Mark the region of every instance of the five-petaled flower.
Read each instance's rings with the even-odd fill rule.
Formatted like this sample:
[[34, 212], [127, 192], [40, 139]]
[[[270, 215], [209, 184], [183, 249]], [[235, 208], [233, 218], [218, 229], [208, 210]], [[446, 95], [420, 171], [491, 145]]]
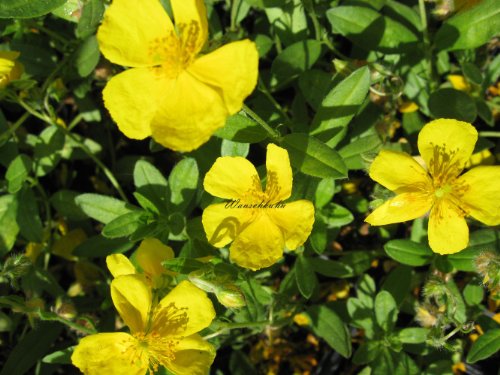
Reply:
[[159, 144], [177, 151], [189, 151], [197, 148], [208, 140], [215, 130], [223, 126], [227, 117], [241, 109], [244, 100], [253, 90], [256, 84], [258, 72], [258, 54], [255, 44], [248, 40], [230, 43], [206, 55], [198, 56], [208, 37], [208, 23], [203, 0], [170, 0], [175, 23], [171, 20], [159, 0], [114, 0], [105, 14], [97, 35], [100, 48], [105, 57], [115, 64], [132, 67], [110, 79], [103, 92], [104, 103], [121, 131], [129, 138], [143, 139], [151, 135]]
[[215, 357], [215, 348], [196, 333], [210, 325], [215, 315], [214, 307], [204, 292], [185, 280], [178, 285], [155, 306], [152, 302], [152, 292], [140, 275], [124, 275], [114, 279], [111, 284], [111, 294], [113, 302], [121, 317], [130, 330], [130, 334], [124, 332], [100, 333], [84, 337], [75, 348], [71, 358], [74, 365], [87, 375], [121, 375], [125, 374], [136, 375], [152, 374], [162, 366], [177, 375], [201, 375], [207, 373]]
[[0, 89], [4, 88], [8, 85], [10, 81], [19, 79], [22, 74], [24, 70], [23, 65], [17, 61], [18, 56], [19, 58], [20, 53], [15, 51], [0, 51]]
[[481, 166], [473, 168], [460, 175], [471, 155], [478, 137], [477, 131], [471, 124], [451, 119], [437, 119], [424, 126], [418, 137], [418, 148], [425, 163], [426, 169], [408, 154], [383, 149], [372, 163], [369, 173], [371, 178], [397, 194], [394, 198], [390, 199], [371, 213], [365, 220], [372, 225], [383, 225], [415, 219], [430, 211], [428, 229], [429, 244], [433, 251], [442, 254], [456, 253], [468, 246], [469, 232], [465, 217], [470, 216], [487, 225], [500, 225], [500, 166]]
[[[223, 247], [234, 241], [230, 248], [230, 259], [240, 266], [254, 270], [270, 266], [282, 257], [285, 245], [289, 250], [294, 250], [305, 242], [311, 232], [314, 221], [314, 206], [310, 201], [302, 200], [284, 204], [277, 204], [291, 197], [292, 185], [292, 172], [287, 150], [270, 143], [267, 148], [267, 176], [266, 187], [263, 192], [257, 171], [249, 161], [241, 157], [219, 157], [206, 175], [204, 181], [205, 190], [215, 196], [239, 202], [236, 206], [224, 203], [210, 205], [203, 212], [202, 221], [209, 242], [218, 248]], [[261, 208], [269, 202], [267, 206], [273, 208]]]

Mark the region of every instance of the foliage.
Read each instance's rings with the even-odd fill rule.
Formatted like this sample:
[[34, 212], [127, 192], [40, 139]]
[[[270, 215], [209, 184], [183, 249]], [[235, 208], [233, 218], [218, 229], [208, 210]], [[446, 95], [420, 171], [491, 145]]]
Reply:
[[[447, 255], [434, 252], [428, 243], [428, 215], [375, 228], [364, 221], [369, 214], [403, 191], [389, 191], [370, 179], [372, 162], [382, 153], [419, 155], [418, 138], [426, 123], [443, 118], [465, 121], [477, 130], [478, 140], [465, 168], [477, 169], [500, 162], [500, 44], [500, 9], [496, 0], [205, 0], [208, 23], [208, 41], [192, 54], [198, 61], [230, 44], [252, 51], [232, 66], [222, 60], [212, 66], [222, 80], [237, 77], [236, 84], [214, 89], [224, 100], [215, 104], [196, 100], [195, 90], [183, 90], [184, 100], [169, 108], [161, 95], [162, 129], [173, 131], [187, 125], [196, 141], [190, 142], [189, 132], [180, 132], [179, 143], [170, 147], [170, 133], [149, 132], [129, 138], [120, 131], [131, 113], [142, 121], [152, 110], [147, 99], [137, 104], [124, 97], [103, 100], [103, 90], [114, 77], [131, 70], [107, 60], [114, 43], [96, 35], [112, 0], [2, 0], [0, 4], [0, 240], [0, 375], [76, 373], [74, 352], [81, 369], [86, 364], [80, 343], [107, 331], [136, 340], [130, 321], [135, 309], [124, 314], [116, 288], [122, 277], [139, 280], [143, 300], [140, 333], [156, 344], [158, 329], [149, 332], [146, 315], [179, 285], [200, 299], [209, 318], [197, 327], [196, 345], [206, 352], [197, 369], [210, 366], [212, 374], [412, 374], [491, 373], [497, 371], [500, 347], [500, 222], [480, 222], [482, 216], [466, 217], [470, 232], [466, 249]], [[261, 197], [282, 197], [285, 204], [302, 203], [301, 216], [287, 210], [278, 220], [252, 216], [236, 231], [215, 242], [206, 220], [219, 220], [213, 207], [224, 207], [229, 200]], [[497, 165], [490, 180], [474, 186], [475, 197], [488, 200], [490, 216], [500, 213]], [[141, 371], [149, 368], [159, 374], [182, 373], [183, 363], [165, 367], [141, 363]], [[166, 17], [174, 18], [176, 0], [160, 0]], [[250, 63], [255, 47], [259, 57], [258, 80]], [[382, 172], [396, 176], [404, 171], [395, 164]], [[242, 185], [235, 197], [217, 193]], [[248, 235], [244, 234], [254, 220], [260, 225]], [[279, 157], [271, 158], [268, 149], [279, 150]], [[245, 259], [234, 257], [236, 246]], [[186, 308], [194, 321], [198, 313]], [[223, 164], [215, 178], [211, 171]], [[103, 361], [92, 367], [99, 372]]]

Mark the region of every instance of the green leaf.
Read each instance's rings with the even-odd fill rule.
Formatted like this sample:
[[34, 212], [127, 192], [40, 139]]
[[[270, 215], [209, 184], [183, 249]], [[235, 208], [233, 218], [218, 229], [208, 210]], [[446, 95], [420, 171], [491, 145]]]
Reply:
[[61, 158], [61, 152], [65, 143], [65, 137], [63, 132], [56, 126], [51, 126], [44, 129], [40, 134], [36, 142], [34, 152], [35, 171], [37, 176], [44, 176], [54, 169], [60, 160]]
[[313, 69], [312, 70], [308, 70], [301, 74], [298, 81], [299, 87], [307, 102], [315, 111], [319, 107], [323, 99], [326, 95], [330, 86], [332, 83], [332, 75], [328, 73], [321, 70]]
[[16, 239], [19, 232], [19, 227], [16, 219], [18, 208], [18, 202], [16, 196], [12, 195], [4, 195], [0, 197], [0, 256], [3, 256], [11, 250], [14, 245]]
[[155, 207], [157, 211], [166, 214], [168, 205], [169, 194], [168, 189], [168, 184], [166, 179], [160, 171], [152, 164], [145, 160], [138, 160], [135, 164], [133, 173], [134, 183], [138, 193], [151, 202]]
[[298, 133], [286, 135], [283, 139], [283, 146], [288, 150], [290, 158], [291, 164], [302, 172], [315, 177], [340, 179], [347, 177], [347, 169], [344, 162], [338, 153], [317, 139], [306, 134], [301, 134]]
[[109, 239], [99, 235], [88, 238], [84, 243], [79, 245], [74, 249], [73, 254], [74, 256], [93, 258], [105, 257], [111, 254], [118, 253], [122, 253], [129, 250], [134, 246], [134, 242], [133, 242], [126, 238], [121, 238]]
[[146, 224], [144, 218], [147, 215], [145, 211], [139, 210], [135, 211], [129, 212], [117, 217], [111, 221], [106, 224], [102, 231], [102, 235], [107, 238], [115, 238], [124, 237], [132, 234], [142, 226]]
[[339, 228], [352, 222], [354, 218], [352, 214], [349, 210], [344, 207], [332, 202], [328, 204], [316, 214], [319, 216], [329, 229], [335, 228]]
[[405, 328], [401, 330], [397, 334], [402, 343], [411, 344], [416, 344], [423, 343], [426, 341], [429, 330], [425, 328], [415, 327]]
[[499, 33], [500, 27], [500, 8], [497, 0], [483, 0], [474, 6], [458, 13], [444, 22], [436, 34], [434, 43], [438, 50], [453, 50], [472, 49], [487, 43], [493, 37]]
[[103, 0], [88, 0], [84, 5], [82, 9], [81, 16], [78, 23], [76, 30], [76, 34], [78, 38], [83, 39], [88, 37], [96, 31], [104, 13], [105, 8], [104, 5]]
[[0, 3], [0, 18], [31, 18], [44, 15], [50, 12], [65, 3], [67, 0], [2, 0]]
[[324, 98], [312, 122], [312, 130], [310, 134], [313, 135], [331, 147], [336, 146], [344, 137], [347, 130], [347, 126], [360, 108], [368, 93], [370, 85], [370, 71], [366, 66], [355, 71], [333, 88]]
[[252, 119], [242, 114], [238, 113], [227, 118], [225, 126], [214, 133], [215, 136], [235, 142], [250, 143], [257, 143], [262, 141], [268, 137], [268, 135], [266, 131]]
[[312, 328], [315, 334], [325, 340], [328, 344], [331, 347], [341, 355], [346, 358], [350, 357], [352, 353], [351, 340], [348, 328], [337, 314], [331, 309], [323, 305], [316, 305], [310, 307], [307, 311], [307, 313], [311, 319]]
[[394, 299], [390, 293], [386, 291], [380, 291], [377, 295], [375, 299], [375, 314], [378, 325], [386, 332], [390, 332], [393, 330], [398, 314], [398, 309], [396, 303]]
[[88, 218], [87, 216], [77, 204], [76, 205], [75, 199], [80, 193], [75, 191], [67, 190], [61, 190], [53, 194], [50, 198], [50, 202], [56, 210], [58, 214], [70, 220], [80, 221]]
[[26, 155], [20, 154], [11, 162], [7, 170], [5, 177], [7, 181], [8, 191], [9, 193], [14, 194], [20, 190], [24, 182], [27, 178], [31, 170], [32, 166], [32, 162], [30, 158]]
[[475, 102], [467, 93], [451, 88], [444, 88], [436, 91], [430, 95], [428, 105], [430, 111], [434, 118], [451, 118], [471, 123], [474, 121], [477, 115], [477, 110]]
[[87, 193], [79, 195], [75, 199], [76, 203], [87, 216], [102, 223], [106, 224], [120, 216], [132, 212], [132, 206], [123, 201], [107, 196], [91, 193]]
[[328, 277], [335, 278], [339, 278], [352, 277], [353, 273], [351, 268], [343, 263], [342, 262], [319, 258], [311, 258], [309, 261], [312, 267], [315, 272]]
[[274, 80], [272, 86], [282, 86], [299, 76], [299, 74], [309, 69], [317, 61], [321, 54], [321, 42], [314, 40], [304, 40], [295, 43], [284, 49], [273, 62], [271, 68], [271, 73]]
[[166, 269], [183, 274], [187, 274], [193, 271], [200, 269], [204, 267], [204, 263], [190, 258], [180, 257], [178, 258], [170, 259], [162, 262], [162, 264]]
[[73, 352], [74, 348], [75, 347], [68, 347], [68, 348], [51, 353], [42, 358], [42, 362], [44, 363], [55, 364], [65, 364], [70, 365], [71, 363], [71, 356]]
[[18, 208], [17, 217], [17, 222], [19, 226], [21, 235], [29, 241], [31, 242], [40, 243], [43, 241], [43, 228], [39, 213], [38, 203], [33, 192], [30, 188], [26, 187], [17, 193]]
[[75, 53], [75, 64], [78, 74], [82, 77], [87, 77], [93, 72], [99, 61], [100, 57], [99, 45], [95, 36], [90, 36], [79, 46]]
[[483, 335], [480, 336], [473, 344], [468, 354], [466, 359], [468, 363], [474, 363], [481, 360], [485, 359], [491, 356], [500, 350], [500, 329], [493, 329], [488, 331]]
[[384, 52], [401, 52], [405, 47], [418, 41], [417, 36], [409, 29], [402, 24], [388, 17], [384, 17], [378, 12], [367, 7], [351, 6], [339, 6], [329, 10], [326, 13], [334, 34], [341, 34], [362, 48]]
[[315, 194], [315, 206], [320, 209], [330, 202], [334, 195], [335, 191], [335, 180], [332, 178], [326, 178], [320, 180], [316, 189]]
[[490, 229], [481, 229], [483, 230], [478, 230], [470, 234], [469, 245], [466, 249], [454, 254], [448, 255], [447, 259], [456, 270], [468, 272], [476, 272], [475, 260], [480, 253], [486, 250], [498, 247], [498, 235], [497, 231]]
[[403, 264], [414, 266], [422, 266], [430, 263], [434, 254], [428, 246], [408, 240], [401, 240], [392, 240], [386, 243], [384, 247], [385, 252], [393, 259]]
[[483, 76], [480, 68], [478, 67], [474, 64], [469, 62], [465, 62], [462, 66], [462, 70], [464, 74], [465, 77], [471, 82], [478, 85], [481, 85], [483, 81]]
[[62, 325], [50, 322], [38, 322], [36, 329], [33, 329], [22, 338], [11, 352], [0, 373], [0, 375], [23, 375], [32, 367], [36, 364], [39, 359], [49, 350], [52, 344], [59, 336], [62, 330]]
[[195, 158], [186, 158], [177, 163], [168, 177], [171, 194], [170, 202], [177, 206], [177, 209], [180, 211], [187, 207], [194, 196], [198, 185], [199, 173], [197, 162]]
[[410, 267], [399, 265], [392, 270], [387, 277], [384, 282], [382, 286], [382, 290], [385, 290], [391, 293], [399, 307], [402, 304], [404, 300], [409, 294], [411, 286], [412, 276], [412, 270]]
[[295, 267], [296, 268], [295, 272], [296, 280], [300, 293], [307, 299], [311, 297], [314, 291], [318, 284], [318, 281], [313, 268], [308, 258], [304, 257], [303, 255], [299, 255], [296, 260]]
[[484, 290], [482, 286], [471, 283], [470, 283], [465, 286], [465, 287], [463, 291], [463, 295], [466, 303], [470, 306], [479, 305], [483, 299], [484, 297]]
[[221, 156], [236, 156], [245, 157], [248, 155], [249, 151], [249, 144], [247, 143], [241, 143], [228, 140], [224, 139], [222, 142], [221, 149]]

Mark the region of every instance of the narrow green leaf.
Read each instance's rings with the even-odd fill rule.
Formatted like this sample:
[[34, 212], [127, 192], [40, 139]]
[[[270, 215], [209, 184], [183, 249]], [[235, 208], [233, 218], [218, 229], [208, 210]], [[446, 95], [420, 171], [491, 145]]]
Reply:
[[288, 150], [290, 158], [291, 164], [302, 172], [315, 177], [340, 179], [347, 177], [347, 169], [340, 155], [325, 144], [313, 137], [303, 134], [296, 133], [287, 135], [283, 139], [283, 146]]
[[97, 235], [89, 238], [83, 243], [77, 246], [73, 251], [73, 255], [81, 257], [94, 258], [106, 257], [111, 254], [118, 253], [122, 253], [129, 250], [134, 246], [134, 242], [133, 242], [126, 238], [118, 238], [110, 239], [106, 238], [101, 235]]
[[93, 72], [99, 61], [100, 57], [99, 45], [95, 36], [90, 36], [81, 44], [75, 53], [75, 64], [78, 74], [82, 77], [87, 77]]
[[335, 146], [345, 137], [347, 126], [360, 108], [368, 93], [370, 85], [370, 72], [366, 66], [355, 71], [333, 88], [324, 98], [313, 120], [311, 134], [331, 147]]
[[106, 224], [102, 231], [102, 236], [109, 238], [115, 238], [124, 237], [132, 234], [142, 226], [146, 224], [143, 218], [147, 215], [145, 211], [138, 210], [129, 212], [117, 217], [111, 221]]
[[168, 202], [169, 196], [167, 180], [157, 168], [149, 162], [145, 160], [138, 160], [135, 165], [133, 173], [134, 183], [138, 193], [143, 196], [153, 204], [158, 212], [167, 213]]
[[11, 162], [8, 168], [5, 176], [7, 183], [9, 193], [13, 194], [19, 191], [30, 172], [32, 167], [32, 162], [30, 158], [26, 155], [20, 154]]
[[435, 45], [438, 50], [453, 50], [472, 49], [487, 43], [493, 37], [499, 33], [500, 27], [500, 8], [497, 0], [483, 0], [476, 5], [458, 13], [445, 21], [435, 36]]
[[2, 0], [0, 3], [0, 18], [31, 18], [44, 15], [50, 12], [65, 3], [67, 0]]
[[105, 9], [104, 5], [103, 0], [88, 0], [84, 5], [81, 12], [81, 16], [78, 23], [76, 30], [76, 34], [78, 38], [84, 39], [93, 34], [96, 30], [102, 18]]
[[19, 226], [21, 235], [29, 241], [31, 242], [40, 243], [43, 241], [43, 226], [40, 218], [38, 205], [33, 192], [30, 188], [26, 187], [17, 193], [18, 208], [17, 217], [17, 222]]
[[491, 356], [500, 350], [500, 329], [493, 329], [488, 331], [483, 335], [480, 336], [473, 344], [467, 356], [467, 363], [473, 363], [485, 359]]
[[132, 206], [123, 201], [107, 196], [91, 193], [78, 195], [75, 199], [76, 204], [83, 210], [87, 216], [102, 223], [106, 224], [118, 217], [132, 211]]
[[175, 205], [179, 211], [187, 207], [194, 196], [198, 185], [199, 171], [196, 159], [192, 158], [185, 158], [176, 164], [169, 176], [168, 181], [170, 186], [171, 196], [170, 201]]
[[414, 266], [422, 266], [430, 263], [434, 254], [428, 246], [408, 240], [391, 240], [385, 244], [384, 249], [391, 258], [403, 264]]
[[311, 297], [316, 287], [317, 287], [318, 281], [313, 268], [308, 258], [302, 255], [299, 255], [296, 260], [295, 267], [296, 268], [295, 272], [296, 280], [300, 293], [307, 299]]
[[436, 118], [450, 118], [472, 123], [475, 119], [477, 115], [477, 110], [475, 102], [467, 93], [451, 88], [444, 88], [436, 91], [430, 95], [428, 104], [431, 114]]
[[348, 358], [352, 355], [351, 339], [348, 328], [336, 313], [331, 309], [323, 305], [316, 305], [310, 307], [307, 312], [311, 319], [312, 328], [315, 334], [325, 340], [328, 344], [331, 347], [344, 357]]
[[215, 132], [215, 136], [235, 142], [250, 143], [257, 143], [262, 141], [268, 137], [268, 135], [266, 131], [252, 119], [242, 114], [238, 113], [227, 118], [225, 126]]
[[412, 31], [402, 24], [388, 17], [383, 16], [378, 12], [367, 7], [353, 6], [339, 6], [327, 11], [327, 17], [332, 27], [333, 33], [343, 35], [354, 43], [362, 48], [384, 52], [401, 52], [405, 47], [418, 41], [417, 37]]
[[0, 197], [0, 256], [3, 256], [11, 250], [14, 245], [16, 239], [19, 232], [19, 227], [16, 219], [18, 208], [18, 202], [16, 196], [12, 195], [5, 195]]
[[87, 216], [76, 203], [75, 199], [80, 193], [75, 191], [67, 190], [60, 190], [50, 197], [50, 202], [52, 205], [60, 215], [65, 217], [70, 220], [74, 220], [78, 221], [83, 220], [87, 218]]
[[426, 341], [428, 333], [429, 333], [429, 329], [417, 327], [412, 327], [410, 328], [405, 328], [399, 331], [398, 336], [402, 343], [411, 344], [416, 344], [423, 343]]
[[377, 294], [375, 301], [375, 314], [378, 325], [386, 332], [390, 332], [393, 330], [398, 314], [398, 309], [396, 303], [394, 299], [390, 293], [386, 291], [382, 291]]
[[39, 359], [49, 350], [52, 344], [59, 336], [62, 330], [62, 325], [50, 322], [38, 322], [36, 328], [31, 331], [22, 338], [11, 352], [0, 373], [0, 375], [23, 375], [32, 367], [36, 364]]

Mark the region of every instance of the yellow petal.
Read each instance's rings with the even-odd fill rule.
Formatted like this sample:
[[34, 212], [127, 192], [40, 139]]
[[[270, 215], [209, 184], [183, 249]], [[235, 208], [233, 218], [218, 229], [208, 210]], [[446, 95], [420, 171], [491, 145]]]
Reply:
[[392, 191], [398, 192], [411, 191], [430, 191], [432, 183], [427, 173], [413, 157], [405, 153], [387, 150], [382, 150], [373, 161], [370, 167], [369, 174], [372, 179]]
[[87, 236], [84, 230], [80, 228], [77, 228], [70, 231], [60, 238], [54, 242], [52, 249], [52, 253], [56, 255], [60, 256], [68, 260], [73, 261], [78, 258], [72, 254], [73, 250], [87, 239]]
[[399, 112], [404, 113], [410, 113], [415, 112], [419, 110], [419, 107], [415, 102], [411, 101], [407, 101], [402, 103], [399, 105]]
[[106, 257], [106, 262], [108, 269], [114, 278], [121, 276], [127, 275], [136, 274], [136, 269], [127, 257], [122, 254], [113, 254]]
[[286, 204], [284, 208], [277, 208], [269, 209], [265, 212], [271, 219], [281, 230], [284, 236], [286, 247], [290, 250], [294, 250], [305, 242], [310, 235], [314, 221], [315, 216], [314, 206], [310, 201], [304, 200], [300, 200]]
[[191, 55], [195, 55], [200, 51], [207, 39], [208, 35], [208, 26], [207, 13], [204, 2], [203, 0], [170, 0], [174, 17], [176, 29], [179, 31], [185, 53], [186, 52]]
[[150, 311], [152, 299], [151, 291], [145, 282], [143, 277], [139, 275], [124, 275], [114, 279], [111, 284], [111, 295], [114, 305], [125, 323], [130, 328], [131, 333], [140, 332], [144, 332], [148, 321], [148, 315]]
[[266, 213], [261, 213], [258, 217], [243, 230], [237, 237], [230, 248], [230, 260], [242, 267], [255, 270], [273, 265], [278, 260], [282, 257], [285, 242], [283, 234], [277, 225], [274, 224]]
[[456, 184], [459, 188], [462, 187], [462, 194], [459, 198], [464, 205], [462, 208], [471, 216], [487, 225], [500, 225], [500, 166], [480, 166], [472, 169], [459, 177]]
[[463, 214], [452, 202], [446, 199], [441, 199], [435, 203], [430, 213], [428, 228], [429, 245], [434, 252], [441, 254], [452, 254], [464, 249], [468, 245], [469, 237], [469, 230]]
[[267, 173], [266, 188], [266, 193], [270, 198], [272, 203], [277, 203], [290, 197], [292, 189], [292, 183], [293, 179], [288, 152], [284, 149], [273, 144], [269, 144], [267, 147], [266, 164]]
[[454, 89], [462, 91], [469, 91], [471, 87], [463, 75], [448, 75], [448, 77], [447, 77], [451, 84]]
[[228, 113], [233, 114], [240, 110], [246, 97], [253, 91], [257, 83], [258, 69], [258, 53], [255, 44], [248, 40], [241, 41], [230, 43], [212, 52], [197, 59], [188, 69], [189, 72], [203, 82], [212, 86], [218, 87], [221, 91]]
[[203, 212], [202, 219], [203, 227], [204, 227], [208, 242], [214, 246], [220, 248], [225, 246], [235, 239], [242, 229], [251, 218], [251, 210], [249, 209], [230, 208], [227, 203], [209, 205]]
[[204, 177], [204, 189], [213, 196], [234, 200], [248, 198], [248, 193], [251, 191], [261, 192], [262, 191], [258, 174], [254, 166], [247, 159], [240, 157], [231, 157], [227, 156], [218, 158]]
[[173, 25], [166, 12], [158, 0], [114, 0], [105, 13], [103, 21], [97, 33], [100, 50], [107, 59], [116, 64], [132, 67], [146, 67], [158, 65], [163, 61], [163, 55], [157, 53], [162, 48], [168, 48], [171, 44], [176, 42], [176, 38], [173, 39]]
[[477, 131], [471, 124], [453, 119], [439, 119], [426, 124], [419, 133], [418, 142], [418, 147], [431, 175], [438, 184], [445, 183], [451, 179], [458, 176], [471, 156], [478, 137]]
[[165, 86], [165, 92], [159, 105], [156, 115], [153, 119], [151, 126], [153, 138], [159, 143], [166, 147], [176, 151], [186, 152], [197, 148], [207, 141], [216, 130], [224, 125], [228, 114], [222, 98], [216, 89], [204, 84], [188, 73], [184, 71], [175, 79], [170, 80]]
[[465, 168], [470, 168], [475, 166], [484, 165], [494, 165], [495, 163], [495, 156], [487, 149], [485, 149], [481, 151], [473, 154], [467, 163], [466, 162]]
[[209, 373], [210, 367], [214, 360], [216, 353], [215, 348], [209, 343], [204, 340], [198, 335], [192, 335], [181, 340], [175, 348], [175, 357], [166, 367], [177, 375], [204, 375]]
[[[182, 281], [171, 291], [160, 302], [154, 317], [152, 330], [163, 336], [177, 336], [180, 332], [182, 336], [188, 336], [198, 332], [210, 325], [215, 316], [215, 311], [212, 302], [207, 296], [205, 292], [198, 288], [188, 281]], [[179, 320], [183, 324], [181, 331], [178, 324]], [[187, 321], [179, 318], [185, 314]]]
[[145, 273], [154, 276], [158, 276], [167, 272], [160, 262], [174, 258], [174, 253], [171, 247], [164, 244], [159, 240], [154, 238], [146, 238], [141, 243], [136, 253], [136, 258], [138, 263]]
[[134, 139], [143, 139], [151, 135], [151, 129], [150, 124], [156, 113], [158, 106], [158, 101], [161, 94], [161, 87], [165, 84], [165, 80], [156, 75], [154, 70], [149, 68], [135, 68], [124, 71], [112, 78], [107, 84], [103, 91], [103, 97], [105, 106], [108, 110], [121, 131], [128, 137]]
[[432, 195], [418, 192], [410, 192], [406, 193], [402, 193], [393, 198], [390, 199], [374, 210], [364, 221], [375, 226], [384, 225], [402, 222], [415, 219], [424, 215], [429, 211], [432, 205], [433, 199]]
[[121, 375], [125, 374], [136, 375], [145, 375], [148, 368], [148, 363], [140, 360], [133, 361], [130, 357], [130, 353], [135, 351], [135, 349], [138, 345], [137, 340], [132, 336], [126, 333], [120, 332], [114, 333], [101, 333], [84, 337], [75, 348], [71, 357], [72, 363], [82, 371], [86, 375], [99, 375], [103, 374], [112, 375]]

